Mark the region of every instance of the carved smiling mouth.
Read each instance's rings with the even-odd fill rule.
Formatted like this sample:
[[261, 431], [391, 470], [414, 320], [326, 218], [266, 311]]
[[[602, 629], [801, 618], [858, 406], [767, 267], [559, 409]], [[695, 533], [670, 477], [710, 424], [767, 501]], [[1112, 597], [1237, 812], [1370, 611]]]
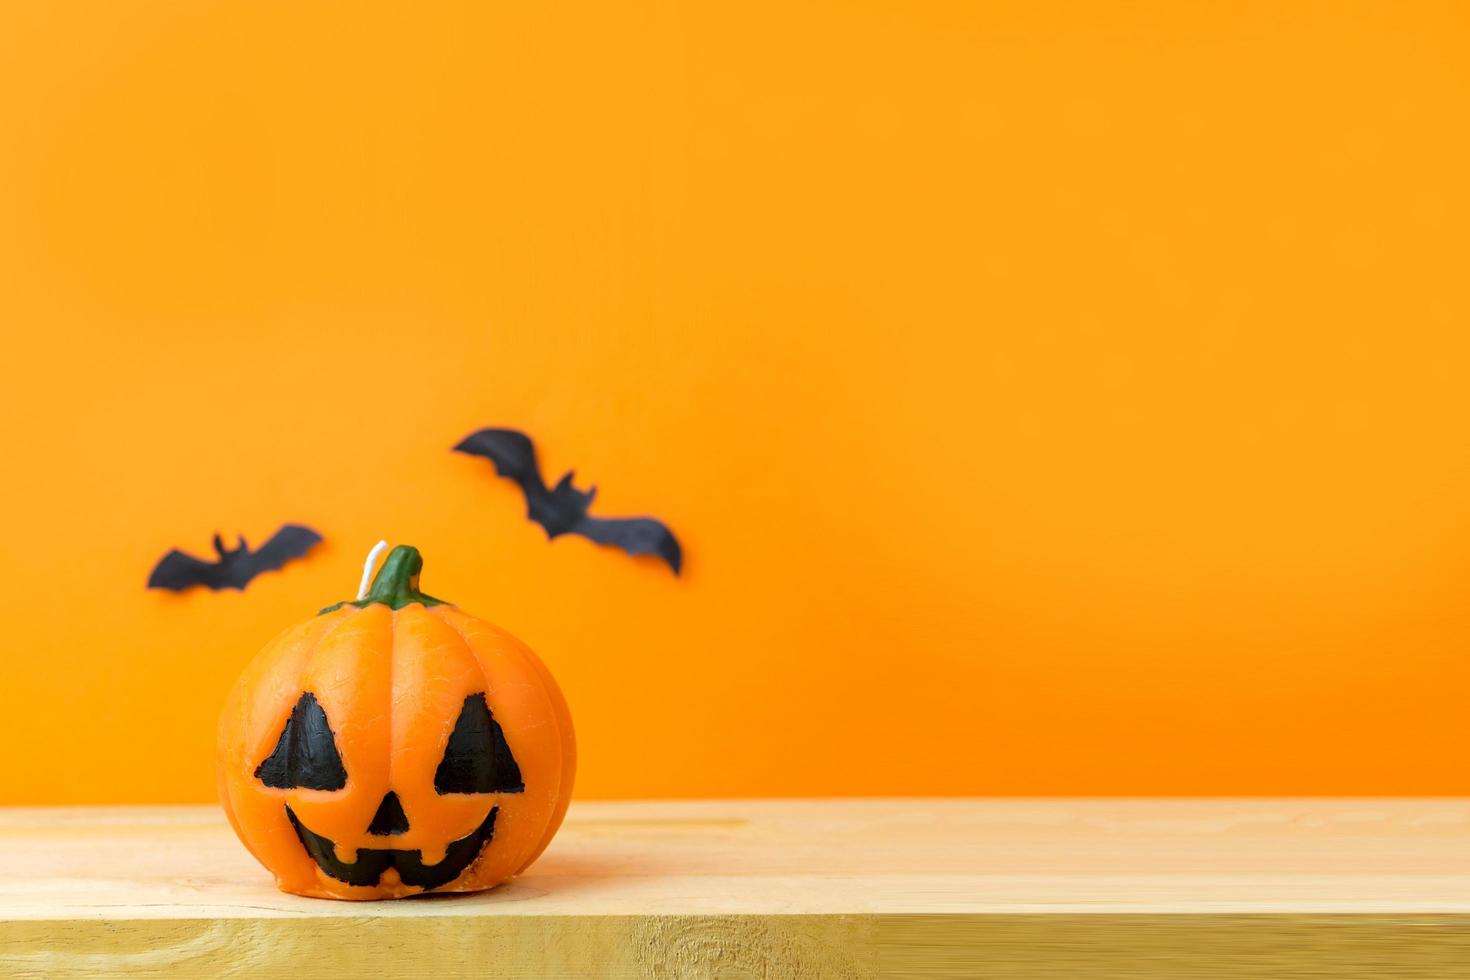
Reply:
[[384, 871], [392, 866], [404, 884], [429, 890], [445, 885], [459, 877], [478, 857], [483, 849], [492, 840], [498, 807], [493, 807], [479, 827], [468, 835], [451, 843], [441, 861], [431, 865], [424, 864], [420, 850], [380, 849], [360, 848], [354, 862], [343, 862], [337, 858], [334, 842], [313, 832], [304, 825], [287, 804], [286, 813], [306, 851], [327, 875], [351, 885], [362, 886], [377, 886]]

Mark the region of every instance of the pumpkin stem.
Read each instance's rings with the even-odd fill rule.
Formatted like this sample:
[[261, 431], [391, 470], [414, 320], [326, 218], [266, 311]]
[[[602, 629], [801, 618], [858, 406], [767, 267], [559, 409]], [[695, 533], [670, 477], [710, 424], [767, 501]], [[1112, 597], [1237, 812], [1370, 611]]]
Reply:
[[378, 571], [365, 595], [356, 601], [341, 602], [323, 609], [322, 613], [330, 612], [344, 605], [351, 605], [361, 608], [377, 603], [385, 604], [394, 610], [416, 603], [428, 606], [445, 604], [443, 600], [438, 599], [421, 592], [418, 587], [419, 577], [423, 563], [421, 555], [415, 547], [400, 544], [391, 551]]

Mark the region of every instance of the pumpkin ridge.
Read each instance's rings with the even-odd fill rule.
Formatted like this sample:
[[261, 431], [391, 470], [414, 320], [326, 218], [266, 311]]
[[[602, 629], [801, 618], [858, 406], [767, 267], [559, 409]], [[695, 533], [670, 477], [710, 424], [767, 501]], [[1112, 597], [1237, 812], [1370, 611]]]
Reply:
[[[576, 768], [576, 748], [570, 713], [564, 695], [549, 669], [535, 652], [517, 641], [513, 648], [514, 653], [540, 679], [542, 692], [552, 708], [551, 717], [558, 736], [558, 758], [560, 778], [553, 814], [539, 844], [516, 870], [518, 875], [540, 857], [561, 825], [569, 805]], [[483, 627], [504, 632], [492, 624], [482, 623]]]
[[[483, 681], [482, 689], [485, 693], [488, 701], [493, 694], [494, 688], [494, 680], [491, 676], [484, 661], [479, 655], [465, 630], [461, 628], [461, 624], [455, 618], [444, 614], [446, 610], [455, 608], [447, 605], [442, 611], [439, 607], [426, 610], [432, 615], [441, 620], [457, 637], [464, 651], [473, 662]], [[472, 621], [468, 614], [456, 610], [460, 616]], [[446, 740], [449, 733], [446, 729]]]
[[[360, 617], [365, 609], [357, 608], [348, 611], [316, 636], [304, 654], [299, 671], [295, 677], [295, 689], [307, 693], [307, 677], [312, 674], [316, 664], [316, 660], [328, 642], [332, 638], [347, 624]], [[344, 788], [350, 787], [355, 779], [349, 770]], [[284, 717], [290, 717], [290, 708]]]
[[[288, 701], [284, 712], [267, 727], [264, 746], [253, 745], [248, 703], [240, 684], [260, 679], [253, 672], [255, 665], [254, 661], [245, 670], [232, 690], [221, 718], [222, 739], [219, 750], [222, 756], [238, 754], [245, 773], [230, 775], [225, 764], [217, 764], [217, 781], [222, 788], [220, 800], [227, 817], [249, 852], [263, 865], [270, 867], [264, 851], [242, 831], [242, 812], [248, 809], [236, 798], [243, 793], [242, 786], [252, 783], [254, 766], [271, 748], [271, 733], [283, 727], [294, 706], [294, 700]], [[268, 642], [263, 652], [272, 651], [285, 655], [284, 645], [289, 643], [291, 655], [299, 658], [297, 667], [287, 674], [299, 691], [301, 676], [320, 642], [338, 628], [340, 621], [316, 619], [283, 630]], [[226, 748], [226, 740], [238, 749]]]
[[399, 744], [399, 730], [401, 723], [398, 718], [398, 712], [394, 710], [394, 694], [395, 690], [399, 628], [399, 610], [393, 609], [389, 616], [390, 641], [388, 651], [388, 668], [387, 689], [388, 703], [385, 709], [385, 716], [388, 720], [388, 753], [385, 769], [387, 784], [390, 788], [398, 785], [394, 780], [395, 747]]
[[[304, 631], [302, 636], [297, 640], [299, 661], [297, 668], [290, 673], [297, 695], [303, 691], [302, 683], [304, 676], [309, 670], [311, 662], [322, 642], [339, 628], [343, 620], [351, 617], [340, 617], [335, 621], [328, 620], [324, 626], [316, 629]], [[270, 754], [272, 743], [268, 739], [275, 737], [270, 733], [278, 733], [290, 717], [296, 703], [294, 697], [286, 705], [279, 718], [274, 718], [267, 731], [268, 741], [263, 746], [253, 745], [251, 755], [263, 758], [260, 751], [263, 747], [266, 754]], [[242, 731], [248, 731], [244, 726], [242, 718]]]
[[[474, 665], [482, 681], [481, 690], [486, 694], [487, 704], [491, 693], [493, 680], [486, 669], [485, 663], [479, 656], [465, 634], [452, 619], [442, 614], [440, 608], [433, 607], [426, 610], [445, 624], [458, 640], [464, 653]], [[446, 746], [452, 733], [453, 720], [449, 720], [444, 731], [444, 742]], [[441, 756], [445, 747], [441, 746], [440, 751]], [[446, 609], [454, 607], [445, 606]]]
[[[574, 757], [568, 758], [557, 701], [546, 687], [550, 674], [532, 651], [523, 648], [523, 644], [511, 634], [452, 605], [426, 610], [447, 624], [462, 640], [485, 678], [487, 701], [493, 696], [495, 681], [470, 636], [470, 632], [483, 632], [491, 635], [502, 634], [512, 640], [501, 648], [528, 676], [542, 682], [535, 687], [548, 708], [546, 716], [556, 731], [557, 770], [559, 774], [557, 793], [552, 799], [552, 812], [565, 815], [566, 803], [564, 789], [569, 785]], [[517, 875], [532, 863], [544, 849], [560, 825], [560, 817], [553, 816], [548, 822], [546, 831], [513, 870], [511, 875]]]

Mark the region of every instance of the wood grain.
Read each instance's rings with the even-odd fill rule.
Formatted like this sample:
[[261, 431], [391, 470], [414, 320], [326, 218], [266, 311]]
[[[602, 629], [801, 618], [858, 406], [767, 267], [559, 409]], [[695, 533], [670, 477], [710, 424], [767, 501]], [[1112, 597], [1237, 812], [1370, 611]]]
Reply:
[[1245, 978], [1470, 977], [1470, 803], [1443, 800], [1073, 801], [877, 801], [728, 801], [578, 804], [547, 855], [522, 878], [484, 895], [363, 904], [318, 901], [280, 894], [237, 843], [214, 807], [0, 809], [0, 977], [336, 977], [360, 972], [443, 977], [766, 977]]

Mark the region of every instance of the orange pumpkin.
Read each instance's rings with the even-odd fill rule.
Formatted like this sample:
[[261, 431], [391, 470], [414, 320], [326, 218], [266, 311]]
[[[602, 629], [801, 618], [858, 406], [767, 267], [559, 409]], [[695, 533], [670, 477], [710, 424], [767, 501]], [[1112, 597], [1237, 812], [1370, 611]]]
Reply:
[[287, 892], [314, 897], [362, 900], [487, 889], [522, 871], [544, 850], [564, 817], [576, 768], [573, 729], [565, 702], [550, 673], [530, 649], [509, 634], [417, 589], [422, 559], [413, 547], [399, 546], [390, 554], [363, 599], [339, 604], [278, 636], [249, 664], [226, 701], [219, 728], [217, 779], [223, 807], [242, 842]]

